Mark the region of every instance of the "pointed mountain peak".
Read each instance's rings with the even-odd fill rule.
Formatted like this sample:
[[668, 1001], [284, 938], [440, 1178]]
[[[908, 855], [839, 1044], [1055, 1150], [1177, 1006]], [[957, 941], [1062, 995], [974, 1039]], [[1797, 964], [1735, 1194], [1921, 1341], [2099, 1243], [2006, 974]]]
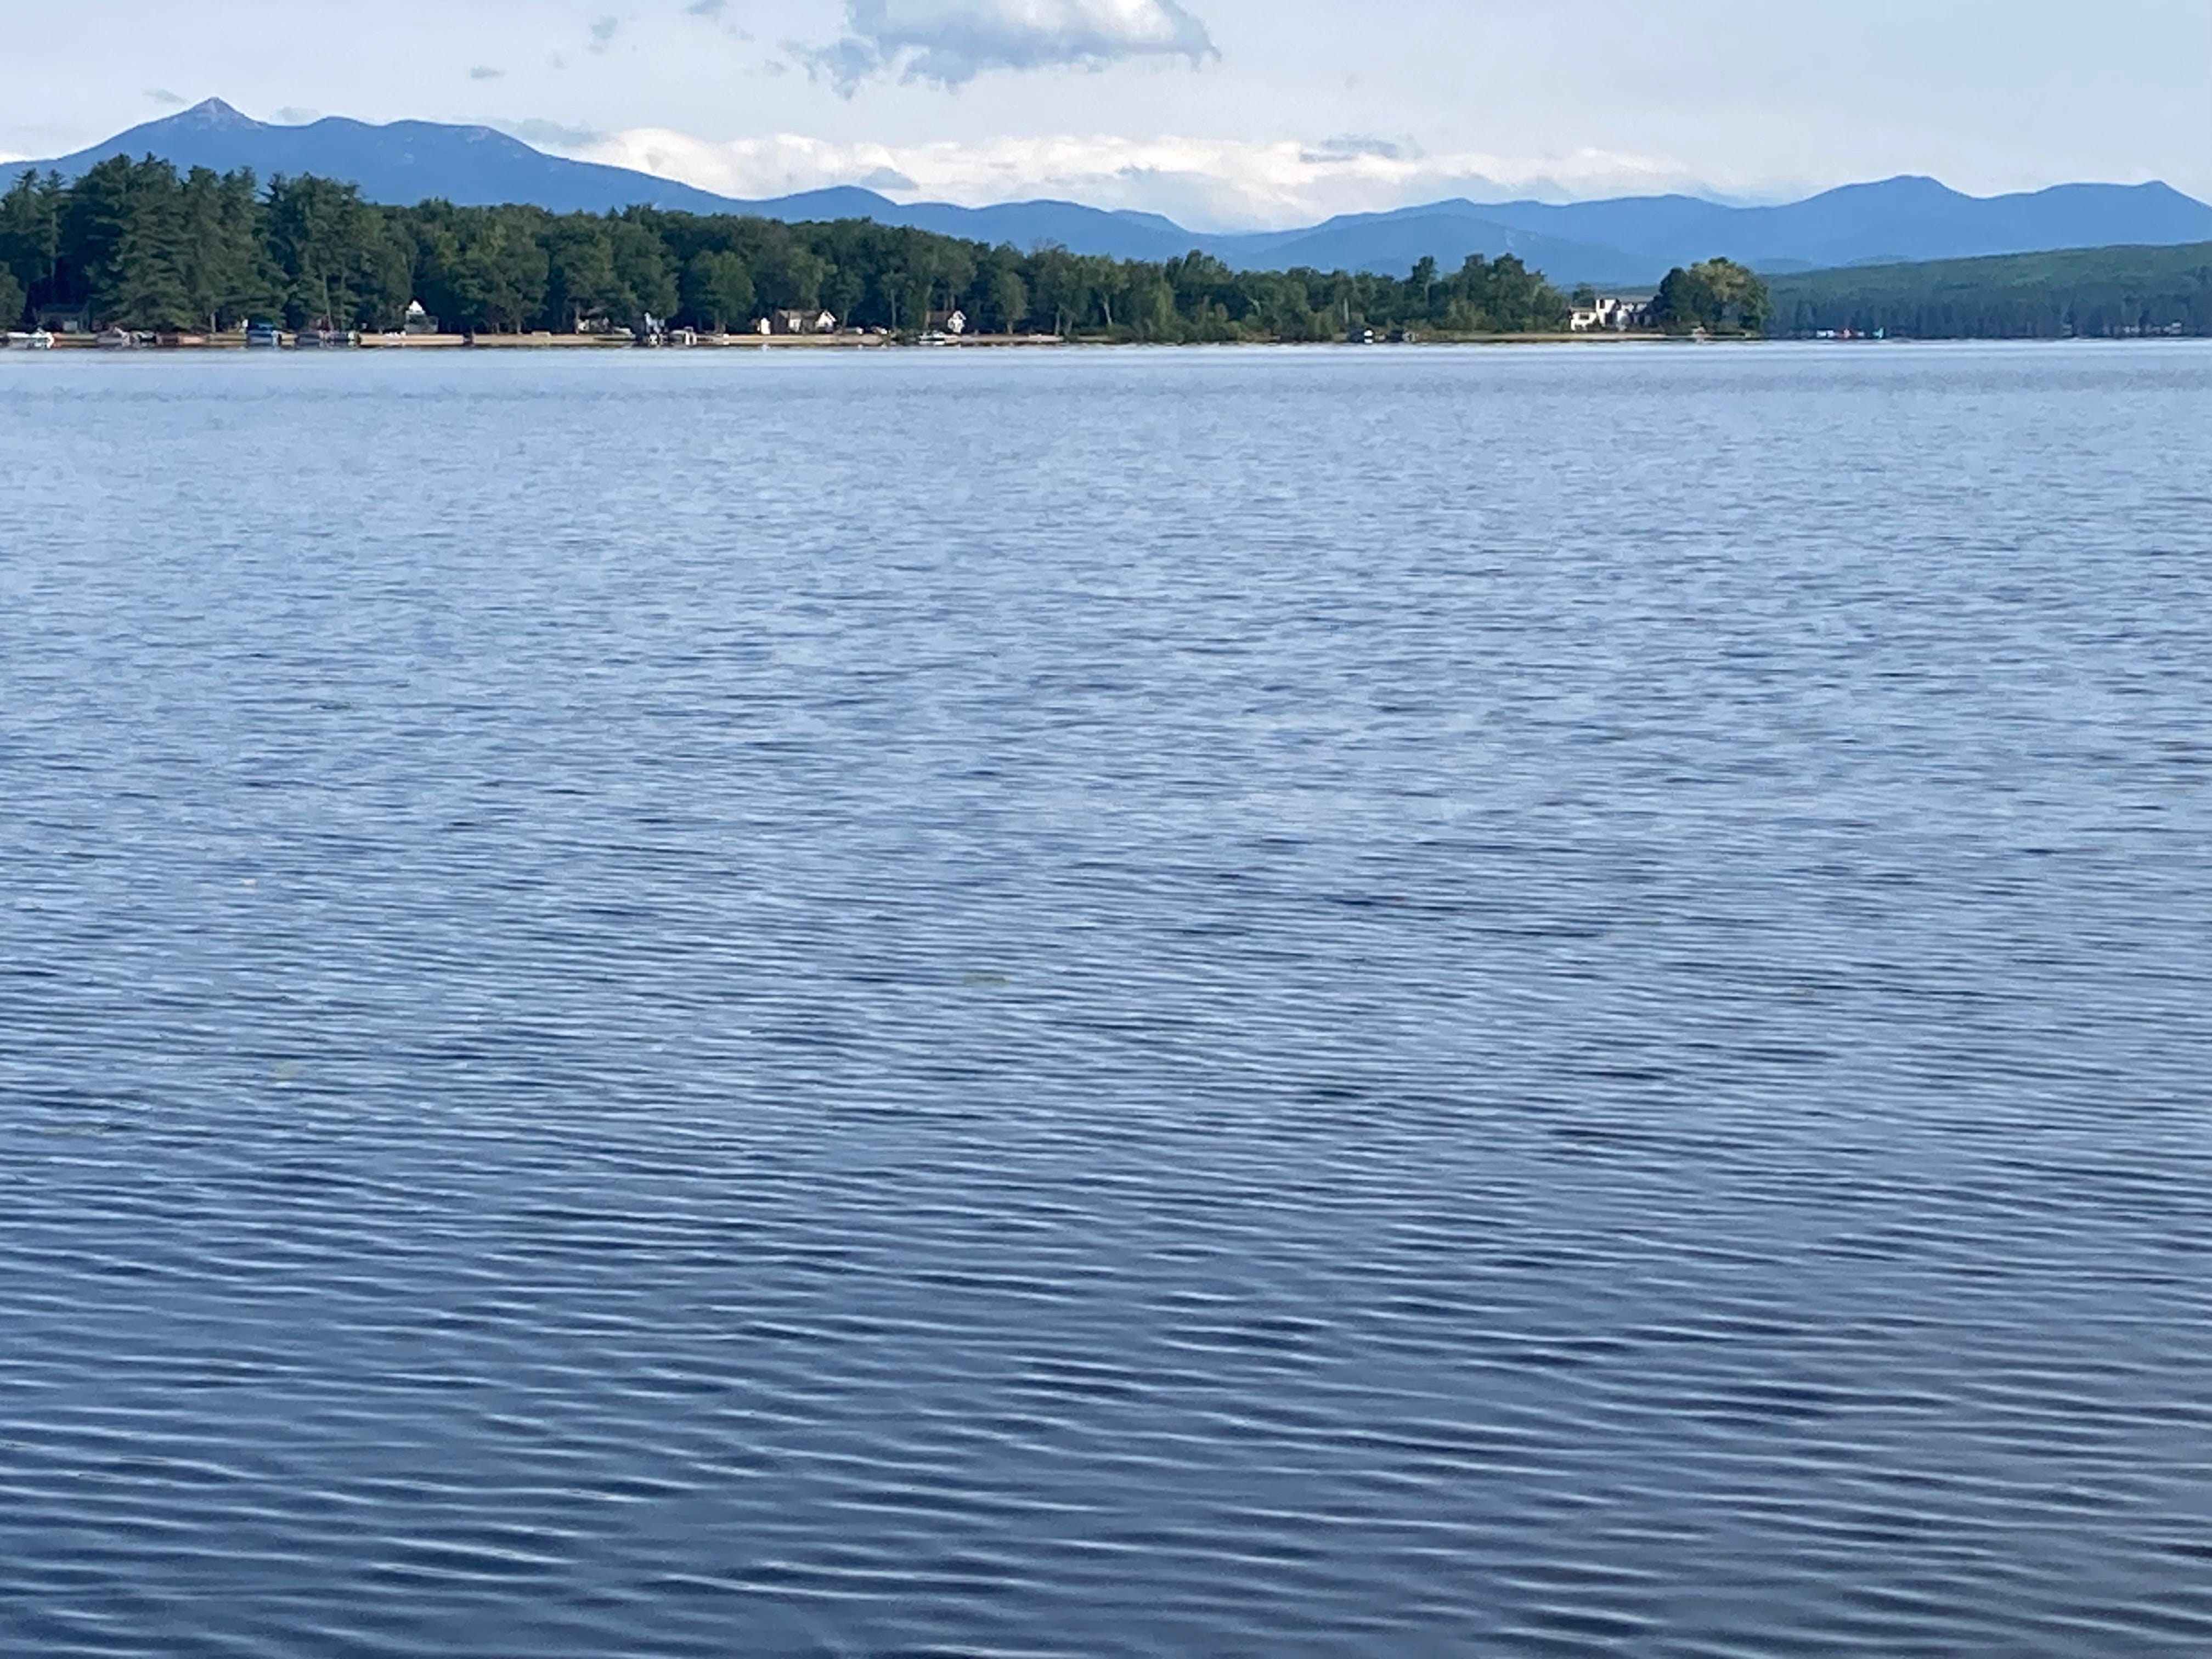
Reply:
[[247, 117], [222, 99], [211, 97], [184, 111], [173, 118], [205, 127], [251, 128], [262, 125]]

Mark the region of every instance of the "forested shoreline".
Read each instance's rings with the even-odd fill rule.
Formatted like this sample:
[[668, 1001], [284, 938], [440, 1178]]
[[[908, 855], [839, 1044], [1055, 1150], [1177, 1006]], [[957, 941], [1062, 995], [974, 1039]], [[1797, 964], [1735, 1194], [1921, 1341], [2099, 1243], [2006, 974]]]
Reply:
[[2116, 246], [1922, 263], [1856, 267], [1771, 277], [1774, 312], [1768, 332], [1799, 337], [1846, 332], [1896, 338], [2023, 338], [2122, 337], [2163, 334], [2212, 336], [2212, 242], [2167, 246]]
[[[636, 208], [610, 215], [556, 214], [531, 206], [376, 205], [331, 179], [190, 171], [153, 158], [102, 161], [74, 182], [23, 173], [0, 194], [0, 328], [66, 317], [88, 328], [220, 331], [255, 321], [380, 332], [401, 327], [412, 301], [457, 332], [482, 335], [631, 329], [647, 316], [704, 331], [744, 330], [772, 313], [829, 311], [842, 326], [911, 335], [957, 310], [975, 332], [1163, 343], [1334, 339], [1369, 329], [1443, 337], [1558, 333], [1592, 295], [1568, 296], [1515, 257], [1472, 258], [1455, 271], [1425, 258], [1406, 278], [1341, 270], [1240, 271], [1203, 252], [1156, 264], [986, 244], [863, 220], [802, 223]], [[1765, 279], [1719, 258], [1668, 272], [1638, 321], [1657, 331], [1936, 338], [2212, 335], [2212, 243], [2176, 247], [2118, 247], [1790, 274]]]
[[635, 209], [609, 216], [557, 215], [533, 207], [381, 206], [364, 202], [353, 186], [308, 177], [258, 181], [249, 173], [177, 172], [151, 158], [102, 161], [73, 183], [24, 174], [0, 198], [0, 317], [31, 320], [56, 310], [82, 314], [89, 325], [147, 330], [230, 329], [252, 319], [378, 331], [399, 327], [412, 301], [458, 331], [502, 333], [628, 325], [647, 315], [704, 330], [740, 329], [769, 311], [828, 309], [845, 325], [910, 332], [957, 308], [980, 331], [1162, 342], [1338, 339], [1352, 326], [1455, 334], [1543, 332], [1566, 327], [1569, 301], [1515, 257], [1474, 258], [1449, 273], [1425, 259], [1406, 278], [1339, 271], [1242, 272], [1202, 253], [1157, 264], [992, 246], [862, 220], [808, 223]]

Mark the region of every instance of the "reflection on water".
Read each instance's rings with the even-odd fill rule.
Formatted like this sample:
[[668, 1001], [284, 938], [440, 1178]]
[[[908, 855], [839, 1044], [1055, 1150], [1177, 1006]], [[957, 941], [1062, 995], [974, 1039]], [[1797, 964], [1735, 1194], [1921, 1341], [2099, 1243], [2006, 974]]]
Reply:
[[490, 1659], [527, 1655], [2186, 1656], [2212, 1652], [2212, 452], [2199, 445], [2212, 354], [2172, 348], [1285, 352], [4, 363], [0, 397], [0, 1638], [9, 1654]]

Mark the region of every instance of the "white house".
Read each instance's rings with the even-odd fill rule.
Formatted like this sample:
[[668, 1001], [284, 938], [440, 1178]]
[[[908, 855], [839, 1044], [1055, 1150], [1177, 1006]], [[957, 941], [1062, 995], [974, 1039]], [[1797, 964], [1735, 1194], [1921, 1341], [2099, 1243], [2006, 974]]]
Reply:
[[1646, 325], [1649, 318], [1649, 301], [1607, 296], [1597, 299], [1593, 306], [1576, 306], [1570, 314], [1570, 331], [1624, 331]]

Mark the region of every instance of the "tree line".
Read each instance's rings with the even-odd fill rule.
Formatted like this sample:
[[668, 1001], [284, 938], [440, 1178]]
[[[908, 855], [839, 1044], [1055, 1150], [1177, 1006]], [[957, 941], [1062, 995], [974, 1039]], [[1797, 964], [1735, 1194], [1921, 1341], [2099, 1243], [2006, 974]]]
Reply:
[[[1328, 339], [1360, 327], [1448, 335], [1550, 332], [1567, 325], [1569, 300], [1514, 256], [1471, 258], [1455, 270], [1424, 258], [1404, 279], [1362, 271], [1239, 271], [1202, 252], [1153, 263], [985, 244], [861, 220], [809, 223], [635, 209], [603, 216], [558, 215], [531, 206], [373, 205], [342, 182], [176, 168], [153, 157], [104, 161], [74, 182], [24, 173], [0, 195], [0, 325], [58, 313], [139, 330], [222, 330], [254, 320], [383, 331], [400, 325], [412, 301], [459, 332], [505, 332], [632, 325], [647, 315], [703, 329], [742, 328], [769, 311], [828, 309], [847, 325], [914, 331], [956, 308], [978, 330], [1162, 342]], [[2212, 244], [2181, 247], [2096, 249], [1760, 277], [1718, 258], [1670, 270], [1650, 302], [1649, 321], [1660, 330], [1797, 335], [1845, 331], [1924, 338], [2212, 334]]]
[[189, 171], [153, 157], [103, 161], [74, 182], [25, 173], [0, 198], [0, 319], [80, 312], [94, 325], [149, 330], [222, 330], [255, 320], [382, 331], [399, 326], [412, 301], [457, 331], [508, 332], [629, 325], [646, 315], [703, 329], [741, 328], [772, 309], [828, 309], [847, 325], [911, 331], [957, 308], [979, 330], [1166, 342], [1333, 338], [1356, 326], [1465, 334], [1547, 331], [1565, 327], [1565, 297], [1516, 257], [1471, 258], [1455, 271], [1424, 258], [1406, 278], [1338, 270], [1239, 271], [1202, 252], [1157, 263], [984, 244], [861, 220], [806, 223], [635, 208], [608, 215], [556, 214], [530, 206], [463, 207], [434, 200], [403, 209], [366, 203], [354, 186], [314, 177], [272, 178], [264, 187], [248, 172]]
[[1843, 332], [1911, 338], [2024, 338], [2112, 337], [2158, 334], [2212, 335], [2212, 243], [2166, 247], [2120, 246], [1820, 271], [1773, 278], [1775, 313], [1768, 331], [1797, 337]]

